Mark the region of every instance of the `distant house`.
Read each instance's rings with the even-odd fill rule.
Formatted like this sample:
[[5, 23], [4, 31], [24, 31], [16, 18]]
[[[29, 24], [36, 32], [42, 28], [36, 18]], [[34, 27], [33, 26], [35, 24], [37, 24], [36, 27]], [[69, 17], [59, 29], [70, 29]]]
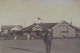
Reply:
[[40, 32], [41, 31], [42, 32], [46, 32], [50, 27], [52, 29], [53, 37], [58, 37], [62, 38], [69, 37], [80, 37], [80, 29], [76, 27], [71, 24], [70, 24], [65, 21], [60, 22], [62, 23], [45, 23], [35, 24], [35, 23], [27, 27], [23, 28], [23, 31], [26, 33], [30, 33], [36, 31]]
[[10, 34], [14, 28], [16, 30], [18, 29], [16, 28], [21, 29], [24, 27], [20, 25], [2, 25], [1, 28], [1, 33], [4, 34]]
[[41, 33], [46, 32], [48, 29], [49, 28], [54, 26], [58, 23], [43, 23], [37, 24], [35, 23], [27, 27], [23, 28], [23, 32], [25, 33], [29, 33], [29, 34], [33, 33], [36, 38], [38, 35], [38, 37], [42, 37]]
[[75, 33], [77, 32], [76, 29], [77, 31], [76, 27], [75, 27], [72, 25], [64, 21], [60, 22], [62, 23], [59, 23], [53, 27], [52, 26], [53, 32], [53, 37], [65, 37], [63, 38], [68, 37], [76, 37], [77, 34]]

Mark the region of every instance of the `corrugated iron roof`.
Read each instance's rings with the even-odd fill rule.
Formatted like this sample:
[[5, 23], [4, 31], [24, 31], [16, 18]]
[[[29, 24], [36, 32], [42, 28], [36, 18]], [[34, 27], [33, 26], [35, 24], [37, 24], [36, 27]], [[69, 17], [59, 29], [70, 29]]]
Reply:
[[[57, 24], [59, 23], [42, 23], [38, 24], [40, 26], [44, 29], [42, 30], [47, 30], [47, 29], [52, 27], [56, 25]], [[23, 31], [32, 31], [32, 29], [36, 24], [35, 23], [27, 27], [23, 28]]]
[[[53, 27], [57, 24], [59, 23], [39, 23], [41, 24], [37, 24], [42, 27], [44, 31], [48, 29], [49, 28]], [[23, 28], [23, 31], [32, 31], [32, 29], [36, 24], [35, 23], [27, 27]], [[78, 27], [72, 26], [74, 25], [67, 23], [65, 20], [64, 23], [68, 24], [68, 25], [78, 31], [80, 31], [80, 29]]]

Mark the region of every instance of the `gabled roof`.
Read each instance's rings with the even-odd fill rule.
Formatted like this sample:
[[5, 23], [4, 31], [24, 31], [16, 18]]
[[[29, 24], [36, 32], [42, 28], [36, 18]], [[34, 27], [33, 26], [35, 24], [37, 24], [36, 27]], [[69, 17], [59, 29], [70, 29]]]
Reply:
[[[49, 28], [56, 26], [56, 25], [60, 23], [42, 23], [37, 25], [41, 26], [44, 31], [48, 29]], [[27, 27], [23, 28], [23, 31], [32, 31], [32, 29], [36, 24], [35, 23]], [[69, 22], [63, 21], [63, 23], [68, 24], [68, 26], [72, 27], [73, 28], [78, 31], [80, 31], [80, 29], [78, 27], [72, 26], [74, 25], [67, 23]]]
[[19, 25], [2, 25], [1, 28], [3, 30], [9, 30], [15, 27], [18, 27], [23, 28], [23, 26]]
[[80, 28], [72, 25], [72, 24], [69, 23], [65, 21], [61, 21], [64, 23], [69, 24], [67, 25], [73, 28], [78, 32], [80, 32]]
[[76, 29], [78, 28], [69, 23], [65, 21], [63, 21], [61, 22], [69, 25], [69, 26], [75, 29]]
[[9, 30], [22, 30], [22, 28], [20, 27], [15, 27], [11, 29]]
[[[52, 27], [56, 25], [57, 24], [59, 23], [42, 23], [38, 24], [40, 26], [44, 29], [42, 30], [47, 30], [47, 29]], [[36, 24], [35, 23], [27, 27], [23, 28], [23, 31], [32, 31], [32, 29]]]

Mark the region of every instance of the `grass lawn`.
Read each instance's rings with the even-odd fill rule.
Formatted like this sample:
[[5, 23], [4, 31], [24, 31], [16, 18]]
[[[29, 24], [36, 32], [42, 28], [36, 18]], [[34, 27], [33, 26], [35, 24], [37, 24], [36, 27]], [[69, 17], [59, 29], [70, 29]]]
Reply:
[[[42, 40], [0, 40], [0, 53], [45, 53], [45, 49], [44, 44]], [[51, 53], [80, 53], [80, 38], [76, 38], [72, 39], [53, 39], [52, 44]]]

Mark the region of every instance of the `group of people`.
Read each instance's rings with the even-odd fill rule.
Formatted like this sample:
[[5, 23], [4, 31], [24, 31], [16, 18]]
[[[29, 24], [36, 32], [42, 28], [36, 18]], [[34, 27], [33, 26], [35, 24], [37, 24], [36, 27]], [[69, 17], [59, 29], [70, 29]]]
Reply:
[[24, 33], [24, 36], [27, 36], [27, 40], [34, 40], [34, 36], [33, 33]]

